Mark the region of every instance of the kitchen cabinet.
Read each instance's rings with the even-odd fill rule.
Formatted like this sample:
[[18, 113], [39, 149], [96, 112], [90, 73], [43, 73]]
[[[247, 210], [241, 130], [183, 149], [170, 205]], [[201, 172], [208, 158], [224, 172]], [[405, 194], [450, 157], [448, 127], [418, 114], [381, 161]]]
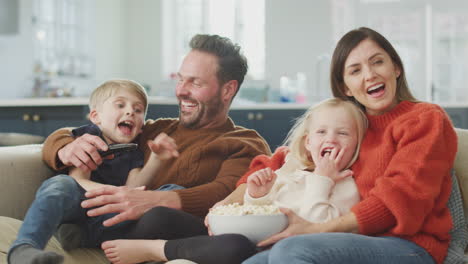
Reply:
[[468, 129], [468, 108], [464, 107], [448, 107], [444, 109], [449, 115], [455, 127], [460, 128]]
[[151, 119], [164, 118], [162, 117], [169, 118], [177, 118], [179, 114], [179, 109], [178, 105], [174, 104], [149, 104], [148, 109], [146, 117], [147, 119]]
[[[24, 133], [43, 136], [47, 137], [51, 133], [59, 128], [66, 127], [75, 127], [90, 123], [88, 117], [89, 110], [87, 104], [71, 105], [65, 105], [12, 106], [0, 106], [0, 132], [7, 132]], [[256, 130], [266, 140], [273, 151], [282, 144], [297, 118], [305, 112], [306, 108], [268, 108], [268, 104], [265, 108], [251, 107], [253, 108], [239, 108], [233, 107], [229, 113], [229, 115], [237, 125]], [[147, 118], [154, 119], [165, 117], [170, 117], [177, 118], [179, 112], [177, 104], [159, 104], [151, 103], [148, 108]], [[468, 129], [468, 107], [463, 107], [446, 107], [445, 109], [450, 116], [455, 127]]]
[[[269, 144], [271, 149], [273, 150], [282, 144], [293, 124], [296, 118], [300, 116], [304, 113], [305, 109], [237, 109], [235, 108], [230, 110], [229, 115], [236, 125], [256, 130]], [[177, 118], [179, 113], [178, 105], [157, 105], [151, 104], [148, 109], [147, 118], [154, 119], [165, 117], [170, 117]]]
[[89, 111], [87, 105], [62, 106], [35, 106], [13, 107], [0, 107], [0, 121], [2, 125], [0, 128], [0, 132], [9, 132], [24, 133], [43, 136], [47, 136], [48, 135], [57, 129], [63, 127], [74, 127], [83, 125], [89, 123], [87, 116]]
[[237, 125], [256, 130], [268, 143], [273, 152], [277, 147], [282, 145], [288, 133], [294, 124], [296, 119], [304, 113], [306, 109], [234, 109], [230, 111], [230, 116]]

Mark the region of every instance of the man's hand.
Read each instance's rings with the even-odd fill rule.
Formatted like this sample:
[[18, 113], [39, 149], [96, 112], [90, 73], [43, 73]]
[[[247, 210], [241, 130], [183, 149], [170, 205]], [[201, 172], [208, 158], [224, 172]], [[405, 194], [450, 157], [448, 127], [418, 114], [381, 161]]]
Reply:
[[166, 134], [165, 133], [161, 133], [152, 141], [148, 141], [148, 145], [152, 152], [155, 153], [160, 160], [166, 160], [174, 157], [178, 157], [179, 155], [178, 151], [177, 150], [177, 146], [174, 139], [170, 137]]
[[180, 198], [177, 193], [169, 191], [144, 191], [142, 187], [135, 188], [131, 188], [124, 186], [119, 187], [115, 186], [105, 186], [105, 187], [88, 191], [85, 195], [89, 199], [81, 203], [83, 208], [88, 208], [99, 207], [88, 211], [88, 216], [96, 216], [111, 213], [118, 213], [117, 215], [103, 222], [103, 226], [111, 226], [127, 220], [134, 220], [138, 219], [146, 212], [152, 208], [158, 206], [164, 206], [179, 209], [181, 208], [181, 203]]
[[264, 196], [269, 193], [277, 177], [276, 173], [271, 170], [271, 168], [266, 168], [255, 172], [248, 177], [247, 182], [247, 190], [250, 196], [254, 198], [259, 198]]
[[100, 137], [88, 134], [84, 134], [84, 135], [77, 138], [72, 142], [62, 148], [58, 152], [58, 157], [63, 164], [67, 166], [73, 166], [78, 168], [85, 172], [94, 171], [102, 162], [102, 158], [98, 152], [99, 149], [104, 151], [108, 149], [107, 145]]

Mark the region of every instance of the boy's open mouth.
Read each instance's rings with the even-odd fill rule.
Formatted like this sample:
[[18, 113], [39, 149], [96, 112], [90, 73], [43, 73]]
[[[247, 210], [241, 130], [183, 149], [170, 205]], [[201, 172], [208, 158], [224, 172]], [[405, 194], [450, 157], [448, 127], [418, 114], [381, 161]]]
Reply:
[[132, 132], [134, 125], [132, 122], [128, 121], [123, 121], [118, 124], [118, 126], [120, 130], [121, 131], [125, 134], [130, 134]]

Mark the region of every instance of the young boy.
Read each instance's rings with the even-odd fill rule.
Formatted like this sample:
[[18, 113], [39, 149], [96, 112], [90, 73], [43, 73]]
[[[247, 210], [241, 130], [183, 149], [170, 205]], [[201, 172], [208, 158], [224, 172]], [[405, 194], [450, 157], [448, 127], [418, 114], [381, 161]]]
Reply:
[[[111, 157], [105, 159], [98, 169], [92, 172], [86, 172], [76, 168], [70, 169], [68, 175], [59, 175], [46, 180], [36, 193], [36, 197], [26, 215], [16, 240], [11, 247], [8, 254], [8, 261], [12, 264], [28, 264], [63, 263], [63, 256], [52, 252], [44, 251], [45, 246], [60, 224], [67, 223], [77, 224], [84, 232], [84, 237], [81, 241], [81, 246], [94, 247], [99, 247], [102, 242], [119, 236], [123, 232], [131, 228], [131, 220], [110, 228], [102, 226], [103, 221], [114, 215], [107, 215], [96, 217], [87, 217], [85, 209], [81, 208], [80, 204], [85, 198], [84, 193], [88, 190], [107, 185], [136, 187], [148, 185], [158, 169], [161, 161], [178, 156], [174, 140], [163, 133], [147, 144], [152, 151], [147, 164], [143, 167], [144, 157], [142, 152], [138, 150], [116, 153]], [[86, 134], [99, 135], [107, 144], [126, 143], [134, 142], [143, 127], [147, 108], [147, 95], [143, 87], [134, 81], [126, 80], [112, 80], [104, 83], [94, 90], [90, 98], [90, 112], [89, 117], [92, 124], [77, 128], [72, 131], [75, 137]]]

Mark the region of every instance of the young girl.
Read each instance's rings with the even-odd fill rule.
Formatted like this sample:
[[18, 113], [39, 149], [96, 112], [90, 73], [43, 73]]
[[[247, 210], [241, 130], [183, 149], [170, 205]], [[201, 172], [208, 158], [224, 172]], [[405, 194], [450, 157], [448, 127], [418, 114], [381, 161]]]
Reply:
[[[251, 166], [253, 173], [248, 176], [247, 183], [247, 190], [244, 196], [244, 202], [248, 204], [273, 204], [290, 209], [303, 218], [316, 223], [325, 222], [342, 215], [350, 210], [353, 205], [359, 201], [359, 194], [355, 183], [352, 177], [352, 171], [348, 169], [358, 157], [360, 143], [365, 133], [367, 126], [367, 119], [363, 112], [353, 103], [339, 99], [328, 99], [312, 107], [298, 120], [288, 136], [286, 142], [288, 147], [279, 148], [272, 157], [259, 156], [254, 159]], [[258, 170], [254, 168], [262, 165], [267, 168]]]

